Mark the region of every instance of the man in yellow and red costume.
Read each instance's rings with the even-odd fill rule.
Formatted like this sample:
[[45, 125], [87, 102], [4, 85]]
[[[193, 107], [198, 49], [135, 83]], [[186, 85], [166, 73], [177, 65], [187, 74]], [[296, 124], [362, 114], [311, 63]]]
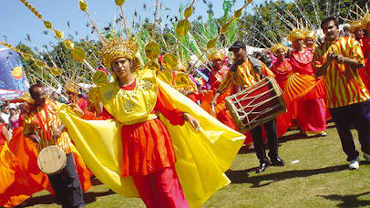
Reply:
[[97, 94], [105, 109], [112, 119], [96, 121], [83, 120], [77, 117], [67, 109], [60, 114], [79, 150], [96, 177], [116, 192], [128, 197], [139, 196], [148, 208], [199, 207], [216, 191], [230, 182], [223, 173], [229, 168], [243, 141], [242, 135], [226, 127], [222, 126], [196, 104], [168, 85], [156, 78], [155, 71], [148, 69], [141, 69], [141, 65], [136, 55], [138, 48], [136, 41], [132, 39], [124, 40], [115, 36], [113, 39], [103, 43], [101, 53], [105, 66], [110, 68], [115, 78], [114, 82], [109, 82], [104, 72], [97, 72], [93, 79], [97, 87]]
[[[274, 74], [267, 67], [267, 66], [260, 61], [248, 56], [247, 57], [246, 46], [242, 41], [236, 41], [228, 50], [232, 51], [234, 56], [234, 63], [228, 72], [225, 78], [219, 86], [211, 104], [215, 105], [218, 97], [226, 90], [232, 88], [232, 92], [237, 92], [240, 90], [253, 86], [265, 76], [274, 77]], [[269, 149], [269, 159], [266, 155], [263, 138], [262, 129], [262, 125], [258, 126], [251, 130], [251, 132], [257, 156], [259, 160], [260, 164], [256, 171], [258, 173], [265, 171], [269, 165], [280, 166], [284, 166], [284, 161], [278, 156], [278, 149], [276, 129], [276, 121], [275, 119], [263, 124], [267, 137], [267, 142]]]
[[313, 64], [316, 70], [316, 76], [325, 76], [325, 81], [327, 93], [328, 105], [331, 114], [336, 124], [336, 128], [341, 141], [343, 150], [347, 156], [347, 160], [349, 163], [349, 169], [359, 169], [359, 153], [356, 149], [350, 127], [354, 126], [358, 133], [362, 151], [366, 160], [370, 161], [370, 95], [363, 82], [359, 74], [358, 69], [364, 66], [364, 56], [361, 49], [360, 43], [351, 37], [340, 37], [339, 32], [338, 23], [335, 17], [328, 17], [322, 21], [321, 27], [325, 35], [325, 42], [316, 50]]

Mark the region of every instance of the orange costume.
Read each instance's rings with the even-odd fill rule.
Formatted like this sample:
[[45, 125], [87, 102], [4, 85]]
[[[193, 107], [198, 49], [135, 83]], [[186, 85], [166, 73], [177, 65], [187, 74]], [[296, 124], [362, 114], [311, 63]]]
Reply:
[[[7, 180], [6, 184], [0, 182], [0, 206], [9, 207], [17, 206], [27, 199], [33, 194], [45, 189], [54, 194], [47, 175], [41, 172], [37, 164], [37, 157], [39, 149], [45, 144], [45, 140], [38, 146], [28, 138], [24, 136], [24, 132], [28, 132], [32, 129], [31, 123], [40, 123], [37, 114], [29, 114], [25, 116], [26, 130], [22, 127], [14, 129], [12, 138], [8, 146], [1, 151], [0, 161], [2, 169], [6, 168], [0, 175], [0, 181], [4, 181], [4, 173], [9, 179], [13, 178], [17, 178], [17, 180]], [[72, 152], [76, 163], [76, 168], [81, 185], [83, 190], [86, 191], [91, 188], [90, 176], [84, 163], [81, 157], [73, 145], [68, 145], [70, 142], [68, 136], [59, 139], [58, 143], [69, 152]], [[49, 113], [47, 120], [51, 121], [56, 109], [56, 103], [48, 102], [48, 107], [44, 108], [52, 110], [53, 113]], [[46, 119], [45, 114], [41, 112], [40, 117], [43, 123]], [[44, 128], [38, 128], [38, 131], [43, 132]], [[45, 125], [45, 130], [49, 129]], [[41, 133], [45, 135], [50, 133]]]
[[235, 130], [239, 130], [238, 129], [229, 111], [227, 110], [225, 102], [225, 97], [229, 96], [231, 93], [231, 89], [226, 90], [225, 92], [220, 95], [217, 99], [215, 108], [215, 112], [212, 112], [211, 106], [210, 103], [216, 92], [221, 83], [226, 76], [227, 72], [230, 71], [228, 67], [224, 65], [219, 71], [212, 69], [209, 75], [209, 79], [208, 83], [210, 88], [202, 98], [201, 107], [206, 110], [209, 114], [213, 115], [215, 113], [216, 118], [223, 123], [229, 127]]
[[[184, 121], [182, 117], [183, 113], [173, 108], [172, 106], [159, 90], [155, 106], [150, 115], [152, 115], [153, 119], [127, 125], [123, 125], [121, 130], [123, 141], [122, 139], [123, 153], [123, 161], [122, 172], [122, 177], [152, 174], [164, 168], [174, 166], [176, 159], [169, 134], [166, 128], [162, 122], [154, 116], [157, 113], [161, 113], [174, 125], [183, 125]], [[137, 86], [136, 80], [131, 85], [121, 88], [122, 91], [134, 91]]]
[[[293, 70], [293, 69], [288, 59], [284, 59], [284, 61], [280, 62], [279, 60], [272, 65], [271, 70], [275, 75], [275, 78], [278, 83], [280, 87], [284, 92], [286, 84], [286, 83]], [[287, 112], [280, 114], [276, 117], [277, 122], [276, 125], [277, 133], [277, 137], [279, 138], [287, 131], [291, 124], [291, 118], [292, 120], [291, 112], [290, 108], [291, 108], [290, 103], [286, 103], [287, 108]]]
[[[229, 70], [225, 78], [220, 85], [217, 90], [220, 94], [224, 93], [231, 89], [231, 94], [233, 94], [237, 93], [240, 89], [244, 89], [254, 85], [255, 84], [259, 81], [260, 81], [262, 77], [254, 69], [252, 64], [248, 57], [246, 61], [236, 67], [235, 71]], [[259, 61], [258, 61], [261, 66], [261, 72], [264, 76], [268, 76], [273, 77], [275, 76], [272, 71], [269, 70], [266, 65]], [[248, 144], [252, 143], [253, 138], [252, 137], [250, 133], [251, 132], [246, 132], [246, 139], [245, 143]]]
[[[322, 80], [318, 80], [314, 87], [307, 93], [297, 101], [298, 105], [297, 121], [303, 132], [308, 135], [325, 133], [324, 132], [326, 129], [326, 118], [325, 93], [325, 86]], [[293, 68], [293, 71], [302, 75], [314, 76], [314, 70], [312, 65], [313, 55], [312, 50], [308, 49], [304, 49], [301, 51], [294, 50], [296, 51], [291, 52], [290, 58], [290, 62]], [[293, 30], [289, 36], [289, 40], [293, 43], [298, 43], [299, 40], [305, 39], [305, 35], [303, 31], [299, 30]]]

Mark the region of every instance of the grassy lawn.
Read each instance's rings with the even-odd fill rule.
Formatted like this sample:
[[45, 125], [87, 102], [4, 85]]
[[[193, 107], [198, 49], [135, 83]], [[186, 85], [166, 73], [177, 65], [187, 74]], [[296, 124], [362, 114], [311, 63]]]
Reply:
[[[280, 155], [286, 162], [286, 167], [269, 167], [263, 174], [256, 174], [254, 168], [258, 166], [258, 161], [254, 152], [248, 152], [242, 149], [236, 158], [231, 169], [227, 174], [233, 183], [218, 192], [202, 207], [213, 208], [242, 208], [246, 207], [261, 208], [266, 207], [283, 208], [303, 208], [307, 207], [322, 208], [338, 207], [342, 208], [359, 207], [370, 207], [370, 162], [364, 162], [361, 152], [361, 165], [359, 170], [349, 170], [335, 128], [330, 127], [328, 131], [328, 137], [304, 138], [295, 131], [288, 132], [287, 136], [280, 140]], [[125, 198], [109, 191], [107, 187], [98, 183], [85, 195], [88, 208], [138, 208], [145, 207], [139, 198]], [[40, 208], [53, 208], [60, 207], [54, 204], [53, 197], [44, 191], [36, 194], [28, 202], [27, 207]], [[360, 148], [356, 132], [354, 133], [357, 149]]]

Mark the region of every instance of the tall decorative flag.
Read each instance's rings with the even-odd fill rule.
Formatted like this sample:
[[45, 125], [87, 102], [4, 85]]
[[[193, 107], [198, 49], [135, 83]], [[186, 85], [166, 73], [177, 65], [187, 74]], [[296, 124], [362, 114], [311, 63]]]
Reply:
[[28, 89], [29, 85], [28, 81], [23, 70], [21, 57], [19, 56], [17, 52], [7, 48], [0, 48], [0, 99], [4, 99], [7, 100], [15, 98], [23, 94]]

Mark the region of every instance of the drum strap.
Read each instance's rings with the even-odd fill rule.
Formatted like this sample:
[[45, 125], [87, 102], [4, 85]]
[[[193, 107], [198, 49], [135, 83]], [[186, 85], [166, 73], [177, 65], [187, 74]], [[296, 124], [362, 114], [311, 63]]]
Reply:
[[248, 58], [252, 66], [252, 67], [255, 71], [256, 72], [259, 74], [260, 78], [260, 79], [264, 78], [264, 74], [262, 72], [262, 66], [259, 60], [251, 56], [248, 56]]

